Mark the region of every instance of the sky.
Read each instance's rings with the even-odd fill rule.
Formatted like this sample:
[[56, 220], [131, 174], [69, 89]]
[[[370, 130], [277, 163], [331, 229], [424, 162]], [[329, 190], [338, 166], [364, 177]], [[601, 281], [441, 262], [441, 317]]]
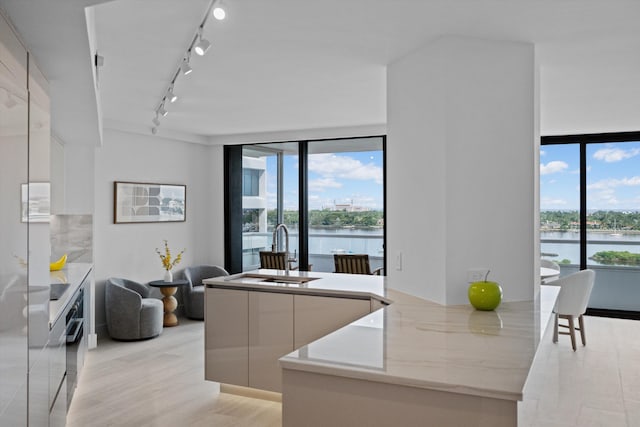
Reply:
[[[372, 210], [383, 210], [383, 170], [382, 151], [369, 151], [367, 152], [309, 154], [308, 199], [309, 209], [315, 209], [332, 208], [334, 204], [351, 203], [356, 206], [366, 207]], [[285, 210], [298, 210], [298, 160], [297, 156], [285, 156], [284, 165], [284, 200]], [[276, 163], [275, 156], [270, 156], [267, 161], [267, 180], [268, 208], [276, 208]]]
[[[640, 142], [626, 142], [622, 143], [609, 143], [587, 144], [587, 210], [619, 210], [640, 211]], [[562, 145], [546, 145], [541, 147], [540, 158], [540, 210], [579, 210], [579, 144], [564, 144]]]

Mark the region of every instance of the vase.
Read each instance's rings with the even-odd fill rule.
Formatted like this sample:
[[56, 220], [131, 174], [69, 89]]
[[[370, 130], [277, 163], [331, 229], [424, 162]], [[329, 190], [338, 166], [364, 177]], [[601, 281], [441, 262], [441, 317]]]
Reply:
[[172, 270], [166, 270], [164, 275], [164, 279], [162, 279], [166, 282], [173, 282], [173, 275], [171, 271]]

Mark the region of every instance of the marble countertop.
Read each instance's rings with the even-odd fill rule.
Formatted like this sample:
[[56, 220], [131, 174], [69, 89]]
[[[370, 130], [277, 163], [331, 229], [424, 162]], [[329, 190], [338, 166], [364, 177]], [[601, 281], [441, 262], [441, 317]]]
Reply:
[[68, 283], [68, 287], [58, 299], [49, 302], [49, 327], [51, 328], [63, 313], [66, 307], [71, 300], [72, 296], [92, 269], [92, 263], [68, 263], [62, 270], [50, 272], [51, 283]]
[[[407, 386], [512, 400], [521, 400], [524, 386], [540, 340], [546, 329], [559, 288], [542, 285], [537, 301], [504, 302], [494, 311], [478, 311], [469, 305], [444, 306], [387, 287], [386, 277], [313, 272], [291, 271], [288, 276], [291, 281], [278, 282], [277, 278], [286, 278], [284, 271], [262, 269], [228, 276], [203, 280], [206, 286], [267, 292], [299, 293], [330, 296], [347, 296], [351, 298], [375, 298], [390, 304], [281, 358], [279, 363], [284, 368]], [[300, 283], [295, 281], [316, 278]]]
[[540, 339], [549, 323], [552, 308], [559, 290], [541, 286], [539, 301], [505, 302], [494, 311], [483, 312], [474, 310], [470, 305], [444, 306], [388, 288], [384, 295], [391, 300], [391, 304], [281, 358], [279, 363], [284, 368], [407, 386], [510, 400], [522, 400], [523, 389]]
[[[207, 279], [202, 282], [207, 286], [235, 289], [253, 290], [267, 292], [290, 293], [324, 296], [331, 296], [368, 299], [376, 299], [387, 303], [384, 277], [378, 276], [299, 271], [290, 271], [288, 276], [283, 270], [261, 269], [232, 275]], [[273, 282], [265, 281], [271, 278], [282, 278], [282, 282]], [[298, 278], [311, 280], [300, 283], [295, 282]], [[292, 281], [285, 281], [289, 277]]]

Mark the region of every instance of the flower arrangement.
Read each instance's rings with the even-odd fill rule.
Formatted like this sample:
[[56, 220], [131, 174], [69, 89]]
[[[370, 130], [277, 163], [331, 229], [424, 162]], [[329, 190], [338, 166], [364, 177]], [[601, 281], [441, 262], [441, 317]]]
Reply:
[[164, 253], [163, 255], [157, 247], [156, 250], [160, 258], [164, 268], [167, 271], [169, 271], [176, 265], [181, 261], [182, 255], [185, 251], [184, 248], [172, 261], [172, 257], [170, 249], [169, 249], [167, 240], [163, 240], [164, 242]]

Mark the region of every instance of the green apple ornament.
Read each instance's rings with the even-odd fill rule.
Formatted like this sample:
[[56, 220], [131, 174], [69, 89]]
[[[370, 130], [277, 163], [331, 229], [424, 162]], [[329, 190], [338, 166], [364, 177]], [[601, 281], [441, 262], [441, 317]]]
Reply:
[[483, 281], [475, 282], [471, 283], [468, 289], [468, 297], [472, 306], [478, 310], [488, 311], [493, 310], [498, 307], [501, 302], [502, 296], [502, 287], [496, 282], [486, 280], [490, 272], [488, 270]]

